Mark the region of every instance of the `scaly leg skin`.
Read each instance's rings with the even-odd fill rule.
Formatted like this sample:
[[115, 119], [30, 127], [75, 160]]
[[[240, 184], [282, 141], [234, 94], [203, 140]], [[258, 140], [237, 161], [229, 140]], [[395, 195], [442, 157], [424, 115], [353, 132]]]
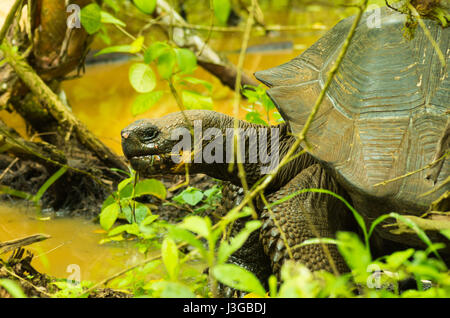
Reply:
[[[307, 192], [296, 196], [281, 204], [272, 207], [271, 210], [291, 249], [294, 260], [304, 264], [312, 271], [325, 270], [332, 272], [336, 270], [340, 273], [348, 271], [346, 266], [335, 245], [327, 244], [313, 244], [294, 249], [291, 248], [306, 240], [317, 237], [326, 238], [334, 238], [337, 230], [347, 230], [351, 214], [338, 199], [328, 194]], [[339, 187], [332, 177], [317, 163], [304, 170], [277, 192], [267, 196], [267, 201], [271, 203], [299, 190], [313, 188], [326, 189], [339, 194]], [[260, 238], [265, 250], [271, 261], [273, 272], [279, 275], [282, 264], [290, 258], [282, 236], [268, 209], [264, 208], [261, 217], [263, 224]], [[331, 266], [330, 256], [334, 263], [335, 267]]]

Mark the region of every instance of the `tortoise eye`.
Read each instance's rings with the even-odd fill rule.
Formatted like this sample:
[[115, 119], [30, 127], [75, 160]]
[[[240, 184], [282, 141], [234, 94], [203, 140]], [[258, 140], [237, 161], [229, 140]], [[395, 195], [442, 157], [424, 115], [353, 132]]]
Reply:
[[151, 142], [152, 141], [156, 138], [159, 133], [159, 132], [157, 129], [153, 128], [149, 129], [146, 129], [141, 137], [142, 142], [147, 143]]

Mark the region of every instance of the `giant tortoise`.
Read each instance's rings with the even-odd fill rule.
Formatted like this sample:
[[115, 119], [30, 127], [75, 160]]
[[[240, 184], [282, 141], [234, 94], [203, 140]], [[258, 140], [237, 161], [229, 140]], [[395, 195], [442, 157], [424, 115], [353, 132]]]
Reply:
[[[267, 201], [273, 202], [300, 189], [315, 188], [328, 189], [347, 198], [368, 224], [381, 215], [391, 212], [419, 216], [426, 212], [431, 203], [450, 188], [444, 181], [449, 176], [450, 162], [448, 158], [433, 166], [433, 174], [430, 178], [430, 169], [422, 169], [448, 150], [441, 147], [448, 147], [450, 84], [448, 69], [442, 65], [435, 48], [421, 28], [417, 28], [414, 39], [408, 40], [404, 36], [405, 15], [384, 7], [381, 11], [381, 28], [372, 27], [369, 22], [372, 12], [365, 13], [337, 73], [334, 77], [317, 114], [307, 134], [308, 152], [299, 156], [282, 168], [266, 190]], [[304, 125], [324, 85], [328, 73], [341, 49], [355, 17], [351, 17], [342, 21], [301, 55], [283, 65], [255, 74], [256, 78], [268, 86], [268, 92], [286, 123], [271, 128], [279, 128], [279, 153], [281, 158], [285, 155]], [[264, 221], [259, 236], [263, 251], [270, 261], [273, 271], [278, 272], [284, 260], [290, 257], [285, 247], [285, 241], [292, 247], [312, 237], [334, 237], [337, 230], [353, 228], [354, 224], [347, 218], [352, 214], [335, 198], [327, 194], [303, 193], [267, 211], [262, 205], [258, 216]], [[202, 132], [212, 127], [218, 128], [223, 136], [234, 124], [234, 119], [224, 114], [203, 110], [190, 110], [167, 115], [163, 118], [139, 120], [122, 131], [123, 151], [135, 169], [145, 175], [168, 173], [185, 174], [184, 166], [173, 162], [171, 155], [177, 140], [172, 140], [171, 133], [179, 127], [193, 127], [194, 120], [202, 120]], [[332, 258], [338, 270], [345, 271], [345, 265], [335, 247], [330, 245], [307, 245], [292, 251], [293, 257], [313, 270], [332, 270]], [[195, 161], [189, 164], [190, 173], [202, 173], [241, 186], [236, 167], [230, 173], [228, 163]], [[385, 251], [390, 247], [421, 246], [421, 241], [413, 234], [393, 234], [387, 227], [377, 226], [375, 236], [379, 239], [373, 244]], [[448, 66], [450, 53], [450, 30], [431, 20], [424, 20], [429, 32], [439, 47]], [[254, 185], [263, 175], [261, 171], [262, 162], [250, 162], [246, 160], [244, 166], [249, 186]], [[255, 263], [258, 256], [258, 244], [252, 243], [242, 255], [248, 258], [247, 263]], [[209, 134], [201, 139], [204, 147], [219, 139], [224, 152], [228, 149], [222, 136]], [[256, 132], [267, 127], [239, 121], [239, 128], [252, 128]], [[251, 150], [262, 151], [256, 144], [245, 149], [245, 158], [249, 159]], [[405, 174], [409, 176], [380, 185], [376, 184]], [[272, 140], [268, 147], [272, 152], [275, 148]], [[280, 233], [279, 226], [286, 235], [284, 239]]]

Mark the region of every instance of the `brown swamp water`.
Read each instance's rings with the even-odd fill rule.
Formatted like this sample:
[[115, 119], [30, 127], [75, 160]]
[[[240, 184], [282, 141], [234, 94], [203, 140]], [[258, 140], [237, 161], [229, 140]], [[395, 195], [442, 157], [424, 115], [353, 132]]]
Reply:
[[[34, 209], [19, 205], [10, 205], [6, 203], [0, 203], [0, 242], [38, 233], [45, 233], [53, 236], [49, 240], [32, 245], [28, 248], [36, 255], [33, 263], [37, 269], [50, 275], [63, 278], [68, 278], [74, 268], [79, 268], [82, 280], [99, 281], [144, 258], [130, 242], [101, 245], [98, 243], [105, 235], [98, 224], [84, 218], [63, 218], [53, 217], [47, 220], [38, 220]], [[174, 100], [168, 92], [159, 103], [146, 113], [136, 117], [132, 116], [130, 109], [137, 94], [129, 84], [128, 73], [131, 62], [114, 64], [106, 64], [87, 68], [85, 75], [81, 78], [64, 82], [63, 87], [75, 115], [83, 122], [106, 144], [122, 155], [120, 144], [120, 130], [135, 120], [148, 117], [156, 118], [178, 110]], [[321, 35], [320, 31], [306, 36], [296, 36], [291, 34], [272, 38], [257, 38], [255, 44], [280, 41], [293, 40], [298, 50], [247, 54], [244, 67], [246, 73], [251, 75], [256, 71], [276, 66], [286, 62], [300, 54], [303, 48], [312, 45]], [[229, 88], [222, 86], [218, 80], [205, 71], [199, 68], [193, 76], [212, 82], [214, 87], [213, 92], [214, 110], [232, 115], [234, 94]], [[216, 50], [234, 50], [239, 48], [242, 35], [227, 35], [221, 39], [213, 40], [211, 44]], [[22, 134], [26, 134], [24, 122], [17, 116], [1, 111], [0, 116], [7, 124], [15, 128]], [[327, 20], [327, 27], [331, 27], [338, 19], [338, 15], [333, 15], [333, 21]], [[238, 58], [236, 53], [227, 56], [235, 64]], [[167, 90], [166, 83], [160, 82], [157, 88]], [[243, 118], [245, 113], [241, 108], [239, 117]]]

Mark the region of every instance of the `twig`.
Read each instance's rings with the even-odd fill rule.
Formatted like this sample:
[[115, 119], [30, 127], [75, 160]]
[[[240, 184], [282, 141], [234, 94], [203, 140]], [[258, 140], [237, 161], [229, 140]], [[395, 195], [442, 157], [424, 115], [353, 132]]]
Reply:
[[14, 164], [18, 162], [19, 158], [17, 156], [8, 166], [2, 173], [0, 176], [0, 182], [3, 178], [14, 165]]
[[424, 33], [432, 45], [438, 56], [441, 63], [444, 68], [444, 70], [447, 66], [445, 58], [439, 46], [434, 39], [431, 34], [429, 30], [423, 21], [422, 17], [420, 15], [414, 6], [412, 6], [408, 1], [408, 7], [417, 19]]
[[394, 182], [399, 180], [410, 176], [415, 174], [433, 167], [435, 165], [446, 158], [450, 155], [450, 151], [449, 151], [446, 153], [441, 157], [425, 166], [425, 167], [419, 169], [405, 174], [392, 179], [381, 182], [374, 185], [374, 187], [375, 187], [388, 184], [389, 183]]
[[214, 24], [214, 15], [213, 0], [210, 0], [210, 8], [211, 14], [210, 12], [211, 18], [210, 27], [206, 38], [204, 44], [200, 50], [197, 54], [197, 56], [201, 56], [206, 45], [207, 45], [211, 38], [213, 32]]
[[[239, 128], [238, 130], [239, 121], [238, 119], [239, 115], [239, 111], [241, 96], [241, 91], [242, 71], [244, 64], [247, 49], [251, 31], [254, 23], [254, 17], [255, 9], [257, 5], [257, 0], [252, 0], [252, 6], [249, 13], [243, 38], [237, 67], [236, 82], [235, 80], [233, 109], [234, 119], [234, 134], [236, 149], [236, 154], [238, 171], [238, 175], [240, 179], [245, 195], [247, 194], [249, 190], [245, 171], [243, 164], [242, 155], [240, 147]], [[252, 201], [251, 200], [248, 202], [251, 208], [254, 220], [258, 218]], [[231, 171], [233, 168], [233, 162], [231, 162], [229, 168]]]

